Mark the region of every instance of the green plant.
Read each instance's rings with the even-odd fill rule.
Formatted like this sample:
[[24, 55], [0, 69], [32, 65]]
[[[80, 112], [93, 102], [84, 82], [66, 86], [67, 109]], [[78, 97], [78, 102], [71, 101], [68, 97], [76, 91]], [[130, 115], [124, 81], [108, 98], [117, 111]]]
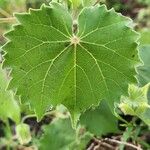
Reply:
[[[116, 109], [120, 108], [123, 113], [139, 117], [149, 125], [149, 119], [146, 113], [149, 108], [147, 95], [149, 86], [145, 86], [141, 88], [137, 85], [136, 74], [136, 66], [139, 73], [142, 66], [138, 67], [140, 61], [137, 50], [139, 34], [132, 29], [132, 21], [128, 18], [116, 13], [114, 9], [108, 10], [105, 5], [98, 5], [99, 1], [95, 2], [93, 6], [85, 7], [80, 11], [81, 7], [90, 4], [83, 1], [69, 0], [71, 1], [52, 1], [49, 6], [43, 4], [39, 10], [30, 9], [28, 13], [14, 14], [19, 23], [14, 26], [12, 30], [6, 33], [5, 36], [9, 40], [2, 48], [5, 53], [4, 57], [3, 68], [11, 69], [10, 74], [11, 78], [8, 89], [13, 91], [18, 99], [18, 96], [23, 106], [29, 105], [31, 110], [24, 111], [27, 115], [22, 121], [18, 120], [16, 128], [17, 138], [20, 144], [27, 144], [31, 141], [33, 145], [38, 145], [42, 150], [55, 149], [59, 149], [63, 150], [72, 149], [85, 149], [93, 134], [99, 137], [110, 132], [119, 133], [120, 131], [117, 126], [118, 119], [123, 120], [127, 127], [131, 124], [119, 116], [121, 112], [118, 113]], [[51, 124], [44, 127], [44, 133], [40, 140], [31, 140], [31, 135], [28, 124], [24, 123], [27, 118], [36, 116], [38, 121], [49, 115], [53, 115], [55, 119]], [[60, 104], [66, 107], [59, 107]], [[141, 74], [137, 77], [139, 80]], [[57, 133], [57, 142], [55, 137]], [[4, 90], [3, 92], [9, 92]]]
[[[30, 14], [15, 14], [21, 24], [14, 27], [13, 31], [7, 33], [5, 36], [11, 40], [3, 48], [6, 52], [4, 64], [5, 67], [11, 66], [12, 70], [11, 75], [13, 77], [9, 85], [10, 88], [17, 88], [17, 95], [21, 95], [22, 102], [25, 103], [29, 102], [36, 113], [39, 119], [41, 118], [50, 105], [54, 105], [63, 104], [67, 107], [71, 114], [73, 121], [76, 121], [81, 113], [91, 106], [97, 106], [101, 99], [105, 99], [112, 110], [114, 101], [118, 102], [121, 95], [126, 94], [128, 84], [137, 82], [134, 77], [135, 73], [134, 67], [138, 60], [136, 47], [137, 46], [136, 42], [138, 35], [126, 25], [130, 23], [130, 20], [114, 12], [114, 10], [108, 11], [106, 10], [105, 6], [98, 6], [86, 8], [83, 10], [79, 16], [78, 23], [79, 24], [78, 29], [73, 29], [72, 32], [73, 21], [70, 14], [58, 3], [50, 3], [51, 7], [43, 5], [40, 10], [30, 10]], [[12, 51], [13, 47], [17, 47], [17, 50]], [[60, 15], [64, 13], [64, 17]], [[43, 17], [47, 15], [47, 19]], [[107, 17], [104, 21], [103, 17]], [[93, 17], [93, 21], [89, 20]], [[123, 45], [120, 47], [120, 42]], [[37, 100], [39, 101], [37, 106]]]

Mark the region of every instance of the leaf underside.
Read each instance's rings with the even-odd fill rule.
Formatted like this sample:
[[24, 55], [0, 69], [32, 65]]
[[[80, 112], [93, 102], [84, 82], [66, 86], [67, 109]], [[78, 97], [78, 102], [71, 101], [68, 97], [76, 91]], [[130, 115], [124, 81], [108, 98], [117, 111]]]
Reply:
[[6, 36], [10, 41], [2, 48], [6, 52], [4, 66], [13, 68], [11, 72], [12, 79], [8, 88], [17, 89], [16, 95], [21, 95], [22, 103], [30, 103], [39, 119], [50, 105], [55, 106], [59, 104], [65, 105], [71, 113], [73, 119], [90, 107], [98, 105], [101, 100], [106, 99], [111, 109], [113, 109], [114, 102], [117, 102], [122, 94], [126, 95], [127, 91], [128, 83], [132, 83], [136, 82], [134, 77], [136, 73], [134, 67], [138, 60], [136, 47], [137, 47], [136, 41], [139, 35], [127, 26], [131, 21], [112, 10], [108, 11], [104, 5], [97, 5], [93, 7], [84, 8], [79, 15], [78, 20], [78, 30], [75, 35], [72, 30], [73, 22], [71, 15], [60, 4], [52, 2], [49, 6], [42, 5], [39, 10], [33, 10], [31, 9], [29, 13], [21, 14], [15, 14], [20, 24], [16, 25], [13, 30], [7, 33]]

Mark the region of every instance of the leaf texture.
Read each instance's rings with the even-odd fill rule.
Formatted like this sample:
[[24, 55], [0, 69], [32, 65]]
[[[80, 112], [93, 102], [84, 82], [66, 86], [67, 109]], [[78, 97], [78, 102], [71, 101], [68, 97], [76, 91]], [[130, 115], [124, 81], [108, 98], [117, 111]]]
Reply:
[[66, 106], [70, 112], [73, 120], [79, 119], [79, 114], [83, 112], [91, 106], [97, 106], [102, 99], [106, 99], [111, 109], [113, 109], [114, 102], [118, 102], [122, 94], [127, 95], [128, 84], [137, 82], [134, 77], [136, 73], [134, 67], [138, 60], [136, 47], [137, 47], [136, 41], [138, 37], [137, 33], [127, 26], [131, 21], [112, 10], [108, 11], [104, 5], [97, 5], [93, 7], [84, 8], [78, 16], [78, 28], [75, 35], [73, 31], [73, 21], [71, 16], [63, 6], [57, 3], [52, 2], [49, 6], [42, 5], [41, 9], [37, 10], [33, 10], [31, 9], [29, 13], [15, 15], [21, 24], [14, 26], [14, 30], [7, 33], [6, 36], [10, 41], [2, 48], [6, 51], [4, 66], [12, 68], [11, 76], [13, 77], [10, 83], [10, 88], [17, 89], [17, 95], [21, 95], [22, 102], [27, 103], [29, 102], [40, 119], [50, 105], [55, 106], [59, 104], [62, 104]]

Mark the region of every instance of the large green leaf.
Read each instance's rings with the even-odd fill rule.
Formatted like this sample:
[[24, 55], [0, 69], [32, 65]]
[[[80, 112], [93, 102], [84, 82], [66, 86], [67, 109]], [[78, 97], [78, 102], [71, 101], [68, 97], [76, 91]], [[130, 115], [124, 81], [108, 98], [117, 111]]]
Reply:
[[73, 120], [77, 119], [80, 113], [84, 111], [89, 107], [98, 105], [102, 99], [106, 99], [113, 110], [114, 101], [119, 101], [121, 94], [127, 95], [128, 83], [136, 82], [134, 76], [136, 73], [134, 67], [138, 60], [136, 47], [137, 47], [136, 41], [138, 36], [134, 31], [127, 26], [131, 21], [112, 10], [108, 11], [104, 5], [101, 6], [97, 5], [94, 7], [84, 8], [81, 12], [78, 18], [78, 25], [77, 34], [73, 33], [73, 21], [71, 16], [62, 5], [52, 2], [49, 7], [44, 5], [38, 10], [32, 10], [28, 13], [22, 14], [16, 14], [17, 19], [19, 20], [20, 24], [14, 27], [14, 30], [7, 33], [5, 36], [11, 40], [2, 48], [6, 51], [4, 66], [13, 68], [11, 74], [13, 78], [10, 83], [10, 88], [17, 89], [17, 95], [21, 95], [22, 102], [29, 102], [39, 118], [40, 118], [50, 105], [64, 104], [70, 112]]
[[0, 120], [1, 118], [4, 122], [5, 121], [9, 118], [16, 122], [17, 123], [21, 122], [20, 121], [20, 109], [17, 103], [14, 98], [14, 93], [13, 95], [12, 91], [6, 91], [6, 88], [8, 84], [8, 81], [6, 73], [3, 69], [2, 71], [1, 65], [0, 63]]
[[104, 135], [108, 133], [115, 133], [119, 132], [118, 125], [118, 120], [112, 113], [107, 103], [103, 100], [100, 105], [101, 106], [99, 106], [93, 110], [92, 109], [88, 110], [83, 114], [81, 115], [80, 119], [80, 123], [85, 126], [88, 131], [95, 135], [100, 136]]
[[80, 135], [73, 129], [72, 128], [70, 119], [60, 119], [56, 120], [49, 125], [44, 127], [44, 134], [40, 140], [39, 141], [39, 149], [42, 150], [84, 150], [91, 137], [87, 132], [85, 133], [80, 133]]

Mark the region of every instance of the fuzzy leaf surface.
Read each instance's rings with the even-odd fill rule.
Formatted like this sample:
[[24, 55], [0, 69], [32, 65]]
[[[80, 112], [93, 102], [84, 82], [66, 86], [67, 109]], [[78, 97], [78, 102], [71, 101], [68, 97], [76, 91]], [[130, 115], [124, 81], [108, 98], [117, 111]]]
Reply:
[[138, 60], [136, 47], [137, 47], [136, 41], [138, 36], [132, 29], [126, 26], [132, 21], [116, 13], [114, 10], [108, 11], [104, 5], [97, 5], [93, 7], [84, 8], [79, 15], [78, 20], [78, 30], [73, 34], [72, 28], [73, 24], [72, 17], [62, 5], [52, 2], [49, 7], [44, 5], [38, 10], [30, 10], [30, 13], [20, 14], [16, 14], [17, 19], [19, 20], [20, 24], [14, 27], [14, 30], [7, 33], [5, 36], [11, 40], [2, 48], [6, 51], [4, 66], [12, 68], [11, 76], [13, 77], [9, 87], [17, 90], [17, 95], [21, 95], [22, 102], [30, 103], [40, 119], [50, 105], [56, 106], [54, 105], [62, 104], [66, 106], [70, 112], [73, 120], [77, 120], [80, 114], [93, 105], [94, 106], [98, 105], [102, 99], [106, 99], [112, 110], [115, 102], [114, 101], [118, 102], [122, 94], [126, 95], [128, 84], [136, 82], [134, 76], [136, 73], [134, 67]]

